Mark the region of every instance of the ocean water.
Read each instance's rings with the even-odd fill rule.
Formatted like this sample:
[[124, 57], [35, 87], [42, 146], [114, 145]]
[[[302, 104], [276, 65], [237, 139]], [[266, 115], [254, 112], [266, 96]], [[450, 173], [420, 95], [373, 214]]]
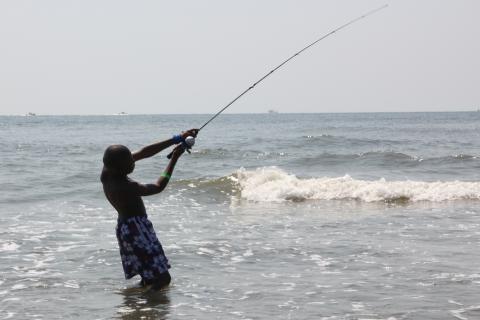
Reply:
[[[99, 179], [104, 149], [110, 144], [122, 143], [134, 150], [150, 143], [167, 138], [183, 129], [199, 127], [210, 115], [68, 116], [0, 117], [0, 184], [0, 319], [389, 319], [480, 319], [480, 112], [458, 113], [285, 114], [222, 115], [200, 133], [192, 153], [181, 157], [168, 188], [161, 194], [144, 198], [149, 216], [171, 262], [172, 285], [165, 291], [154, 294], [142, 292], [136, 285], [139, 279], [124, 280], [115, 234], [116, 214], [104, 197]], [[132, 178], [145, 183], [155, 181], [167, 163], [164, 153], [137, 163]]]

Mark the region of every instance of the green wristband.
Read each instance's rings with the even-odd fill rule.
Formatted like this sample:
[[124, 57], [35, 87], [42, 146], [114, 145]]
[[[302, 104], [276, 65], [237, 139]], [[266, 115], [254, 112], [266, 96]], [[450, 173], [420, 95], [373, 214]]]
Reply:
[[169, 179], [171, 178], [171, 175], [166, 172], [164, 172], [161, 174], [161, 178], [162, 177]]

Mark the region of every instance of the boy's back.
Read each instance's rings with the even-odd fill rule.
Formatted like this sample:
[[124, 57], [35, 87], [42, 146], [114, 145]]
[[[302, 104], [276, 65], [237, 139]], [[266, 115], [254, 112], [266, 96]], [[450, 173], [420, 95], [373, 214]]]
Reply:
[[146, 210], [142, 199], [138, 192], [139, 186], [136, 182], [127, 177], [120, 177], [110, 176], [106, 170], [102, 171], [101, 180], [103, 185], [103, 189], [107, 199], [110, 203], [117, 211], [120, 219], [125, 219], [132, 216], [137, 216], [146, 215]]

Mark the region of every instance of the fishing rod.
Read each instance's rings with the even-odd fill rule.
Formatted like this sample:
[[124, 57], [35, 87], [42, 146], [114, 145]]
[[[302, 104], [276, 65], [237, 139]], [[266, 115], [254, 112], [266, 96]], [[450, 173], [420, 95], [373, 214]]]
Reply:
[[[199, 132], [201, 130], [217, 117], [224, 111], [248, 92], [280, 68], [300, 54], [324, 39], [345, 28], [353, 24], [358, 21], [363, 19], [375, 13], [388, 7], [388, 4], [387, 4], [380, 7], [370, 11], [340, 26], [319, 38], [306, 46], [292, 55], [262, 77], [246, 89], [225, 106], [213, 116], [198, 129]], [[188, 137], [188, 139], [185, 139], [182, 143], [183, 148], [190, 153], [190, 149], [194, 146], [195, 141], [194, 137]], [[173, 151], [166, 157], [171, 158]]]
[[219, 111], [199, 128], [199, 132], [200, 131], [219, 115], [239, 99], [244, 95], [251, 90], [257, 85], [272, 74], [277, 70], [300, 54], [324, 39], [345, 28], [353, 24], [358, 21], [363, 19], [375, 13], [388, 7], [388, 4], [387, 4], [380, 7], [370, 11], [340, 26], [326, 34], [321, 37], [300, 50], [281, 63], [254, 83]]

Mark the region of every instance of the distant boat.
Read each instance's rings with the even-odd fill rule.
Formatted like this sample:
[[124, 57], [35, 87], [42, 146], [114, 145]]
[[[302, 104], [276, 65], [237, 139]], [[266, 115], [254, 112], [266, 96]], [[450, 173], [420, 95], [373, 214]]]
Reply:
[[122, 112], [115, 114], [121, 116], [128, 115], [128, 113]]
[[36, 114], [31, 112], [27, 112], [29, 113], [25, 114], [25, 116], [36, 116]]
[[276, 110], [271, 109], [267, 111], [269, 112], [267, 113], [272, 114], [276, 114], [280, 113]]

